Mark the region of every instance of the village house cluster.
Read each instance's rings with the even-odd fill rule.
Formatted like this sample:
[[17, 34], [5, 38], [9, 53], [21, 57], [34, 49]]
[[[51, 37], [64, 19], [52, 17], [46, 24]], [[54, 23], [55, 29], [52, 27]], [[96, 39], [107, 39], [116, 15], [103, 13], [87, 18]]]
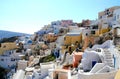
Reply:
[[44, 27], [33, 34], [34, 35], [28, 36], [23, 36], [18, 38], [15, 42], [9, 43], [1, 43], [0, 46], [0, 66], [4, 68], [9, 71], [6, 73], [5, 78], [8, 79], [120, 79], [120, 26], [120, 6], [115, 6], [104, 10], [98, 13], [98, 19], [94, 20], [83, 20], [79, 23], [73, 22], [73, 20], [62, 20], [54, 21], [49, 24], [44, 26]]

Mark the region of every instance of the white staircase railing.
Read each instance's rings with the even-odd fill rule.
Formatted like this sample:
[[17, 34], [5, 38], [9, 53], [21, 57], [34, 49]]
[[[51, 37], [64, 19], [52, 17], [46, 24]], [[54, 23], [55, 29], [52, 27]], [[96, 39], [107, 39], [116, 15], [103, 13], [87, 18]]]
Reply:
[[107, 49], [104, 49], [104, 62], [108, 65], [112, 67], [114, 67], [114, 62], [112, 53]]

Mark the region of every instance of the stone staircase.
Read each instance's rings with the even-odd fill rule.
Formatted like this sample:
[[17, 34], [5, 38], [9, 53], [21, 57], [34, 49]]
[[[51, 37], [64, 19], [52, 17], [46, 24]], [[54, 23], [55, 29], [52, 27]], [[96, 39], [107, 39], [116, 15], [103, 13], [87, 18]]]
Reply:
[[104, 49], [104, 62], [108, 65], [112, 67], [114, 67], [114, 62], [113, 57], [111, 53], [108, 49]]

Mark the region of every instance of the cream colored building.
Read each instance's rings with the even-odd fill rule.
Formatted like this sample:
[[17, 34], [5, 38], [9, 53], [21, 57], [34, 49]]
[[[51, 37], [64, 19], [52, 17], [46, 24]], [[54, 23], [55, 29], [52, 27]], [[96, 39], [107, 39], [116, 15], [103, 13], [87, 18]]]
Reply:
[[120, 6], [113, 6], [115, 7], [111, 7], [106, 9], [105, 10], [98, 13], [98, 19], [104, 19], [113, 17], [113, 13], [115, 10], [120, 8]]

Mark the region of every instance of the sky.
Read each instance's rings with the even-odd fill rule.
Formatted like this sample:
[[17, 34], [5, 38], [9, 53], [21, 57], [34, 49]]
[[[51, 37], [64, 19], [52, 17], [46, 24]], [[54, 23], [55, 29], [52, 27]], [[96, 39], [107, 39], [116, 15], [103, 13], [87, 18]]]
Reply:
[[37, 31], [39, 30], [45, 25], [49, 24], [53, 21], [60, 20], [67, 20], [69, 19], [74, 21], [75, 22], [80, 22], [84, 19], [96, 20], [98, 17], [98, 12], [103, 11], [107, 8], [109, 8], [113, 6], [120, 6], [120, 0], [0, 0], [0, 30], [5, 30], [17, 32], [28, 33], [32, 34]]

